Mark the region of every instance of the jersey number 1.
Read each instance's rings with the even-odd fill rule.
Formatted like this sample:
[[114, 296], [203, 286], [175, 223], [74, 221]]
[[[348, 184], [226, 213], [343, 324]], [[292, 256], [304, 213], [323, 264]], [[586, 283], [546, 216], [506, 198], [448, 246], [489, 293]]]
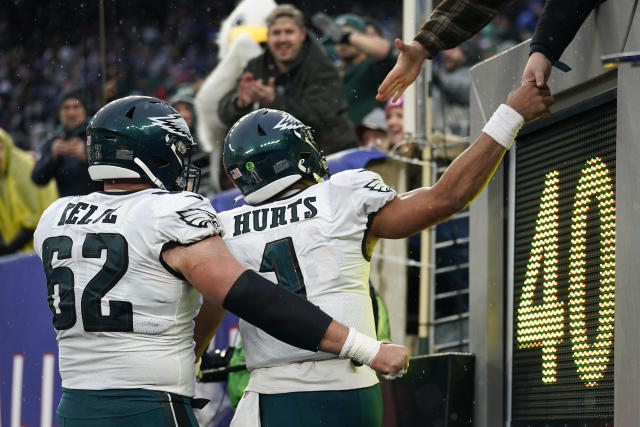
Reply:
[[[81, 311], [84, 330], [90, 332], [133, 332], [133, 313], [131, 301], [109, 301], [109, 315], [102, 315], [102, 299], [117, 283], [127, 271], [129, 262], [127, 242], [123, 235], [110, 233], [93, 233], [86, 236], [82, 249], [82, 258], [101, 258], [102, 250], [106, 250], [106, 259], [102, 268], [85, 286], [81, 299]], [[52, 267], [53, 255], [56, 251], [58, 260], [71, 258], [72, 239], [67, 236], [58, 236], [48, 238], [43, 242], [42, 255], [47, 283], [48, 302], [53, 315], [53, 324], [58, 331], [72, 328], [76, 321], [74, 285], [74, 274], [70, 268], [62, 266]]]
[[267, 243], [265, 246], [259, 272], [275, 272], [278, 284], [286, 289], [299, 295], [306, 299], [306, 290], [302, 273], [295, 252], [292, 237], [288, 237], [277, 240]]

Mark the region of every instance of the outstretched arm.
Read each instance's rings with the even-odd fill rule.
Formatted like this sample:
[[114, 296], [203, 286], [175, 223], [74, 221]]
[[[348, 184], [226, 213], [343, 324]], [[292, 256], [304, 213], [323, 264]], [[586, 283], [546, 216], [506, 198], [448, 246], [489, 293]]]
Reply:
[[355, 47], [369, 56], [379, 60], [385, 59], [389, 55], [391, 47], [391, 43], [386, 39], [378, 35], [364, 33], [350, 26], [340, 27], [333, 19], [323, 12], [318, 12], [311, 17], [311, 23], [330, 39], [334, 44], [343, 43], [347, 43]]
[[523, 121], [527, 121], [549, 114], [548, 107], [552, 104], [553, 100], [547, 87], [539, 88], [532, 82], [527, 82], [520, 88], [510, 93], [505, 106], [500, 107], [485, 127], [484, 131], [472, 145], [455, 159], [435, 185], [429, 188], [424, 187], [399, 195], [378, 212], [372, 222], [369, 235], [373, 238], [405, 238], [442, 221], [466, 207], [482, 190], [493, 174]]
[[553, 64], [563, 71], [571, 70], [567, 65], [559, 62], [560, 57], [594, 7], [598, 4], [601, 0], [547, 0], [540, 17], [530, 44], [530, 56], [523, 72], [522, 81], [535, 81], [539, 88], [546, 85]]
[[385, 58], [389, 55], [391, 47], [390, 41], [380, 36], [363, 33], [356, 31], [352, 31], [348, 38], [349, 44], [357, 48], [376, 60], [381, 60]]
[[395, 43], [400, 53], [396, 65], [389, 73], [380, 86], [377, 97], [381, 102], [393, 97], [396, 101], [407, 87], [414, 82], [418, 75], [423, 61], [431, 58], [442, 50], [453, 48], [471, 37], [479, 31], [487, 24], [508, 4], [510, 0], [443, 0], [424, 24], [411, 42], [405, 43], [397, 38]]

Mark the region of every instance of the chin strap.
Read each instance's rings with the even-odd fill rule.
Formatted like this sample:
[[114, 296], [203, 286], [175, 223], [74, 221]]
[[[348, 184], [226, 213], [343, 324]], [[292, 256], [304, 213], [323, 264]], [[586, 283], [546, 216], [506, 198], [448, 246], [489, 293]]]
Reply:
[[137, 157], [134, 158], [134, 163], [140, 167], [146, 175], [151, 181], [151, 182], [159, 188], [166, 190], [166, 188], [164, 185], [141, 160]]

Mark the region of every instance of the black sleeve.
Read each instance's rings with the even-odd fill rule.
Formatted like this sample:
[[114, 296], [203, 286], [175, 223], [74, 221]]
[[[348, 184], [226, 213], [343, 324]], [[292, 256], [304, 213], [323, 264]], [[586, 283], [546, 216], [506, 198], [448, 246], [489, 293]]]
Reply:
[[45, 143], [41, 150], [39, 159], [34, 166], [31, 176], [33, 182], [40, 186], [46, 185], [55, 175], [56, 166], [51, 154], [51, 148], [53, 143], [53, 139]]
[[547, 0], [540, 17], [534, 34], [531, 41], [531, 52], [539, 52], [544, 54], [552, 63], [557, 62], [568, 45], [572, 41], [580, 27], [591, 11], [601, 0]]
[[319, 344], [331, 322], [332, 318], [310, 302], [278, 286], [251, 270], [245, 270], [230, 289], [223, 302], [223, 308], [233, 313], [276, 338], [291, 345], [314, 352], [318, 351]]
[[497, 14], [504, 9], [511, 0], [443, 0], [433, 11], [428, 20], [423, 23], [414, 40], [422, 44], [432, 57], [442, 50], [453, 48], [473, 36], [489, 23]]

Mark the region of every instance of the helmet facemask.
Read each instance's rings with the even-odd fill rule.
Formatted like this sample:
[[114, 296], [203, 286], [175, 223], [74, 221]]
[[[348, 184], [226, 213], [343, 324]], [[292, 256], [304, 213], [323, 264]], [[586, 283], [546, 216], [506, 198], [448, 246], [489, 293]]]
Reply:
[[197, 149], [196, 144], [183, 138], [173, 135], [174, 136], [167, 135], [166, 140], [168, 145], [177, 157], [179, 162], [183, 165], [182, 173], [176, 177], [176, 186], [184, 191], [198, 192], [201, 176], [201, 170], [191, 162], [193, 152]]
[[329, 168], [323, 150], [319, 149], [317, 142], [315, 140], [313, 128], [306, 126], [292, 131], [299, 137], [300, 140], [304, 140], [307, 144], [311, 145], [317, 153], [318, 163], [314, 164], [308, 161], [312, 156], [312, 152], [302, 152], [299, 154], [298, 169], [304, 174], [309, 177], [313, 177], [313, 180], [318, 183], [324, 182], [324, 175], [330, 176]]

